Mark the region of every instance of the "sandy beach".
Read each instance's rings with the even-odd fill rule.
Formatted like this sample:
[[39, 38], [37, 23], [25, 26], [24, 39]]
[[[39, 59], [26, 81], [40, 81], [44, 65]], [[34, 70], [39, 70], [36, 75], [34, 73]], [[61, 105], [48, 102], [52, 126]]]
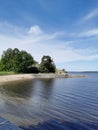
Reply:
[[23, 80], [27, 80], [37, 78], [83, 78], [87, 76], [79, 75], [72, 75], [64, 74], [66, 75], [60, 74], [54, 74], [50, 73], [52, 74], [18, 74], [6, 75], [0, 76], [0, 83], [11, 82], [12, 81]]
[[19, 80], [32, 79], [34, 78], [32, 74], [16, 74], [14, 75], [8, 75], [0, 76], [0, 83], [9, 82]]
[[51, 74], [53, 73], [49, 74], [18, 74], [6, 75], [0, 76], [0, 83], [8, 82], [20, 80], [27, 80], [37, 78], [66, 78], [68, 77], [67, 73], [66, 75], [63, 75], [59, 74], [61, 75], [55, 74]]

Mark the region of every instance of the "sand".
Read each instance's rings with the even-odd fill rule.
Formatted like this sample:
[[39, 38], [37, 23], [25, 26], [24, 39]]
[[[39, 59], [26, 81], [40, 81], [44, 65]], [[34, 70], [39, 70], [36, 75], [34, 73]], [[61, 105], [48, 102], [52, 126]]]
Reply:
[[0, 76], [0, 83], [8, 82], [12, 81], [21, 80], [25, 79], [23, 80], [28, 79], [33, 79], [35, 77], [31, 74], [16, 74], [14, 75], [8, 75]]
[[50, 73], [52, 74], [20, 74], [6, 75], [0, 76], [0, 83], [11, 82], [12, 81], [23, 80], [27, 80], [37, 78], [83, 78], [88, 76], [80, 75], [76, 75], [62, 74], [56, 74]]

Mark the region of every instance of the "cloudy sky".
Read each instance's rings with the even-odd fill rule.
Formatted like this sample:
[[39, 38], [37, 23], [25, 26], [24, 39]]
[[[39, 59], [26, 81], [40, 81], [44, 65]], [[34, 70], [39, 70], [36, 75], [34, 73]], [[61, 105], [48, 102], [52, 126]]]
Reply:
[[98, 0], [0, 0], [0, 56], [2, 53], [2, 51], [7, 49], [8, 48], [18, 48], [21, 50], [25, 50], [32, 54], [37, 61], [41, 61], [40, 60], [43, 55], [50, 55], [54, 60], [58, 68], [65, 68], [66, 70], [73, 71], [79, 71], [90, 70], [92, 71], [97, 70], [98, 72]]

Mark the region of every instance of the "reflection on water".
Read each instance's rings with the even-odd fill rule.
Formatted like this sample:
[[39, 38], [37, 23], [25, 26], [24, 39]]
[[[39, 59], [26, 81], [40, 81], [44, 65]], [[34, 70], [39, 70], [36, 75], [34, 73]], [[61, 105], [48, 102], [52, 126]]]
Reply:
[[42, 120], [43, 120], [40, 114], [43, 110], [44, 110], [45, 104], [47, 108], [48, 107], [47, 103], [49, 102], [50, 97], [52, 97], [53, 80], [55, 79], [33, 79], [35, 80], [20, 81], [16, 81], [8, 83], [6, 83], [0, 86], [0, 114], [4, 117], [16, 124], [21, 125], [21, 124], [25, 125], [33, 123], [37, 123]]
[[24, 125], [28, 126], [34, 124], [34, 125], [39, 123], [40, 122], [46, 122], [52, 119], [55, 119], [61, 122], [84, 122], [87, 124], [92, 124], [93, 122], [93, 125], [98, 123], [98, 73], [89, 73], [87, 78], [68, 78], [58, 79], [60, 78], [54, 79], [36, 79], [24, 81], [16, 81], [11, 83], [7, 83], [0, 85], [0, 115], [4, 117], [17, 125]]

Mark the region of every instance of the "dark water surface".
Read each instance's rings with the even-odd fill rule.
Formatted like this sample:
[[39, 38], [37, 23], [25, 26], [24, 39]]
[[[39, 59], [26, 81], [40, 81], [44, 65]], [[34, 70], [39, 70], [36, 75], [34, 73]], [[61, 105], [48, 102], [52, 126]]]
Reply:
[[[84, 78], [61, 78], [51, 79], [36, 79], [25, 81], [17, 81], [10, 83], [1, 84], [0, 87], [0, 116], [1, 116], [9, 120], [13, 123], [20, 126], [25, 126], [36, 125], [41, 122], [43, 127], [42, 129], [50, 130], [54, 129], [59, 130], [60, 125], [58, 124], [61, 123], [62, 129], [63, 130], [75, 130], [98, 130], [98, 73], [82, 73], [82, 75], [88, 75], [88, 77]], [[55, 122], [57, 121], [58, 123]], [[36, 127], [37, 130], [37, 125]]]

